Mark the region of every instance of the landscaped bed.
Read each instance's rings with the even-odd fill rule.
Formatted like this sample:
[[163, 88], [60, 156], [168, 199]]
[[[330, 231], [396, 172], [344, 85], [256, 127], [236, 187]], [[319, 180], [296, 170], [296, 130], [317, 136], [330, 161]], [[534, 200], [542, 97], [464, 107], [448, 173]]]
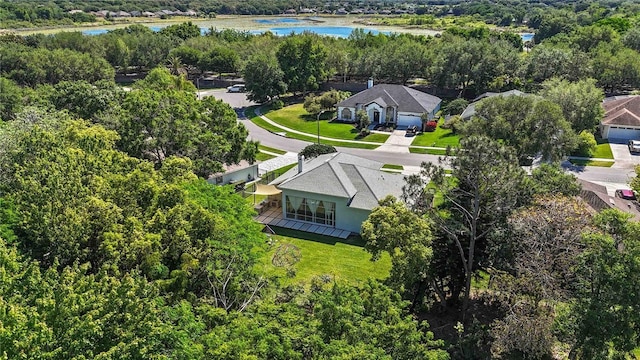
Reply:
[[424, 132], [418, 135], [416, 135], [411, 145], [416, 146], [425, 146], [446, 148], [447, 146], [458, 147], [460, 138], [459, 135], [453, 133], [451, 129], [444, 129], [441, 127], [444, 123], [444, 120], [440, 120], [434, 132]]
[[370, 262], [371, 256], [358, 244], [350, 244], [341, 242], [336, 238], [286, 229], [274, 228], [276, 232], [284, 235], [272, 235], [271, 250], [262, 259], [261, 268], [266, 274], [280, 276], [282, 285], [299, 284], [308, 285], [314, 277], [326, 275], [331, 280], [345, 281], [353, 284], [365, 281], [369, 278], [383, 279], [388, 276], [391, 265], [389, 255], [384, 252], [378, 262]]

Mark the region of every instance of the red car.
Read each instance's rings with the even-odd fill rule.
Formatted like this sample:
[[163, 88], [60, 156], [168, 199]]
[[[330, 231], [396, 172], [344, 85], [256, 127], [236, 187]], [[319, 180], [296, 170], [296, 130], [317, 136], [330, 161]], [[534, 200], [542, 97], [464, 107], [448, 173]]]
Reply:
[[636, 196], [634, 192], [632, 190], [626, 189], [619, 189], [615, 191], [615, 195], [620, 198], [628, 200], [636, 200]]

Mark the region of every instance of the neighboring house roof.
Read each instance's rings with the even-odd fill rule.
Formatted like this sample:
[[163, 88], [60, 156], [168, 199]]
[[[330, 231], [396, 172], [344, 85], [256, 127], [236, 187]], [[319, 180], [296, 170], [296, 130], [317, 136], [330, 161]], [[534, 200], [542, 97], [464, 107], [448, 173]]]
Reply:
[[398, 111], [414, 113], [430, 113], [441, 103], [441, 99], [437, 97], [405, 86], [392, 84], [379, 84], [362, 91], [337, 104], [338, 107], [349, 107], [354, 108], [358, 105], [366, 105], [375, 102], [384, 107], [389, 106], [397, 106]]
[[261, 161], [257, 161], [253, 163], [252, 164], [245, 160], [241, 160], [240, 163], [227, 165], [228, 164], [223, 164], [223, 171], [219, 173], [212, 174], [209, 178], [213, 178], [245, 169], [255, 166], [258, 166], [259, 162]]
[[578, 182], [583, 186], [579, 196], [595, 211], [598, 212], [607, 209], [614, 208], [631, 215], [635, 221], [640, 221], [640, 212], [631, 201], [609, 196], [606, 187], [601, 185], [590, 182], [584, 180], [578, 179]]
[[601, 123], [606, 125], [636, 126], [640, 127], [640, 96], [630, 96], [628, 97], [611, 100], [605, 100], [602, 105], [605, 111], [604, 117]]
[[303, 171], [298, 174], [298, 168], [294, 167], [270, 183], [275, 185], [282, 190], [293, 190], [310, 193], [320, 194], [350, 199], [348, 206], [354, 208], [370, 210], [377, 206], [379, 201], [388, 195], [401, 196], [404, 176], [400, 174], [391, 174], [380, 170], [383, 164], [378, 162], [343, 153], [334, 153], [319, 156], [303, 163]]
[[476, 112], [475, 108], [477, 104], [484, 99], [497, 96], [528, 96], [532, 94], [524, 93], [518, 90], [510, 90], [505, 92], [486, 92], [482, 94], [473, 100], [473, 102], [468, 105], [465, 109], [461, 115], [461, 118], [468, 119], [474, 116]]

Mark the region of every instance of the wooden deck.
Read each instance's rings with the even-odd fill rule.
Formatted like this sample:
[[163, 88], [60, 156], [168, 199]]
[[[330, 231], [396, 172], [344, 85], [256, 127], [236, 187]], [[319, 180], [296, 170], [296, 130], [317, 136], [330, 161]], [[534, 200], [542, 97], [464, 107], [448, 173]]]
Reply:
[[351, 232], [324, 225], [311, 223], [288, 219], [284, 219], [282, 216], [282, 207], [270, 207], [263, 210], [255, 219], [259, 222], [266, 225], [292, 229], [329, 236], [338, 238], [345, 239], [351, 234]]

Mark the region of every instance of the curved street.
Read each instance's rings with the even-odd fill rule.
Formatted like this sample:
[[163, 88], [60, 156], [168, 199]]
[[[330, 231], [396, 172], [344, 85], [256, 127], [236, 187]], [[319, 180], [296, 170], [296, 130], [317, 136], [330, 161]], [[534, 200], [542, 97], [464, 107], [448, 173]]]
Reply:
[[[597, 183], [606, 186], [610, 192], [618, 188], [626, 188], [635, 175], [634, 163], [625, 163], [623, 167], [612, 168], [602, 167], [590, 167], [576, 166], [566, 162], [562, 164], [565, 171], [573, 174], [580, 179]], [[378, 150], [374, 151], [366, 149], [336, 147], [339, 151], [388, 164], [402, 165], [408, 167], [418, 167], [423, 162], [430, 162], [437, 163], [439, 156], [435, 155], [406, 153], [388, 152]], [[289, 138], [272, 133], [254, 124], [246, 118], [239, 116], [239, 121], [243, 123], [249, 132], [249, 138], [255, 140], [266, 146], [290, 152], [298, 152], [311, 143], [306, 141]], [[256, 104], [246, 99], [246, 93], [227, 93], [225, 89], [200, 90], [200, 96], [213, 96], [228, 103], [239, 112], [245, 107]]]

